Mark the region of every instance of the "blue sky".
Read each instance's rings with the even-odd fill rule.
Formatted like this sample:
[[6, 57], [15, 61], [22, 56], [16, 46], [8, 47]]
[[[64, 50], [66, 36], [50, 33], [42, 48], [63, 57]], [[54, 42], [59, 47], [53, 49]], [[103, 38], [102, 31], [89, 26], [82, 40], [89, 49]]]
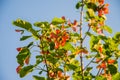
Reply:
[[[22, 79], [17, 75], [16, 70], [15, 70], [18, 65], [16, 61], [16, 57], [17, 53], [16, 48], [20, 46], [24, 45], [24, 42], [20, 42], [19, 39], [21, 36], [21, 35], [15, 32], [15, 28], [12, 24], [12, 21], [18, 19], [16, 18], [20, 18], [28, 21], [32, 23], [36, 22], [37, 21], [50, 21], [53, 17], [57, 16], [56, 17], [66, 16], [68, 18], [73, 19], [71, 20], [78, 19], [79, 21], [79, 14], [78, 10], [75, 9], [75, 5], [78, 0], [0, 0], [0, 80], [32, 80], [32, 74], [31, 74], [26, 77]], [[108, 21], [107, 19], [107, 24], [113, 29], [113, 33], [120, 31], [120, 0], [106, 0], [110, 5], [110, 14], [107, 15]]]

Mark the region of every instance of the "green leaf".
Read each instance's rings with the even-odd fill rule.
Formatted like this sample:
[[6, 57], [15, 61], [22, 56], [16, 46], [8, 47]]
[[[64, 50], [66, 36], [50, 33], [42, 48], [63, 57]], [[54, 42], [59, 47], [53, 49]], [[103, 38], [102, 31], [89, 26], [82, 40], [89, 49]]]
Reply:
[[[58, 51], [57, 49], [57, 55], [63, 57], [66, 52], [66, 50], [64, 49], [59, 49]], [[56, 54], [54, 55], [53, 53], [53, 58]]]
[[47, 22], [37, 22], [33, 24], [35, 25], [33, 26], [41, 27], [39, 28], [44, 28], [49, 27], [49, 23]]
[[72, 47], [72, 43], [71, 45], [68, 41], [63, 47], [65, 50], [70, 50], [68, 51], [74, 52], [75, 50], [73, 46]]
[[89, 67], [85, 70], [89, 72], [91, 71], [93, 67]]
[[105, 25], [101, 27], [102, 29], [108, 31], [106, 32], [112, 33], [112, 30], [109, 26]]
[[28, 74], [29, 73], [33, 71], [34, 66], [32, 65], [28, 65], [30, 66], [26, 66], [21, 69], [19, 74], [20, 74], [21, 79], [22, 78]]
[[50, 44], [50, 50], [53, 50], [55, 45], [54, 42], [50, 42], [49, 46]]
[[60, 68], [56, 68], [56, 71], [60, 71], [62, 72], [64, 71]]
[[108, 39], [107, 38], [106, 36], [99, 35], [98, 37], [102, 40], [104, 41]]
[[78, 33], [74, 33], [75, 38], [76, 37], [80, 37], [80, 36]]
[[13, 25], [17, 26], [26, 30], [29, 32], [31, 32], [34, 37], [36, 38], [34, 39], [39, 39], [39, 37], [37, 31], [33, 29], [31, 24], [29, 22], [19, 19], [15, 20], [17, 21], [13, 21]]
[[95, 80], [108, 80], [103, 76], [96, 76]]
[[82, 2], [79, 1], [76, 5], [76, 9], [78, 9], [82, 6], [83, 6]]
[[72, 76], [73, 80], [82, 80], [82, 75], [81, 77], [80, 71], [76, 71], [78, 72], [74, 72]]
[[92, 2], [86, 4], [87, 8], [92, 9], [95, 11], [97, 11], [97, 5], [94, 3], [90, 3]]
[[78, 67], [76, 65], [70, 64], [66, 64], [66, 65], [69, 71], [70, 68], [70, 70], [74, 70]]
[[95, 17], [95, 13], [93, 9], [88, 9], [87, 14], [89, 17], [90, 18], [91, 18]]
[[31, 55], [31, 54], [28, 48], [24, 47], [19, 53], [16, 57], [17, 58], [17, 62], [21, 65], [24, 65], [24, 61], [27, 57]]
[[39, 75], [41, 75], [43, 71], [41, 71], [40, 70]]
[[33, 36], [22, 36], [20, 39], [20, 41], [23, 41]]
[[30, 42], [27, 46], [27, 48], [31, 47], [33, 44], [33, 42]]
[[116, 74], [112, 76], [112, 80], [120, 80], [120, 73], [116, 73]]
[[93, 50], [95, 43], [96, 45], [99, 41], [99, 38], [95, 36], [91, 36], [90, 41], [90, 47], [91, 51], [94, 51], [94, 48]]
[[43, 61], [43, 56], [41, 55], [37, 55], [36, 58], [36, 65], [37, 65]]
[[54, 56], [50, 55], [47, 56], [47, 61], [48, 61], [53, 64], [56, 64], [58, 62], [59, 58], [55, 58]]
[[45, 77], [41, 77], [34, 75], [33, 78], [35, 80], [45, 80]]
[[54, 19], [53, 17], [52, 24], [56, 24], [54, 25], [59, 24], [66, 23], [64, 22], [66, 21], [61, 18], [59, 18], [55, 17]]
[[117, 67], [113, 65], [108, 65], [108, 70], [111, 72], [109, 73], [113, 75], [117, 73]]
[[114, 39], [119, 40], [120, 40], [120, 32], [118, 32], [114, 35]]
[[13, 25], [17, 26], [21, 28], [23, 28], [27, 30], [28, 30], [32, 29], [32, 25], [28, 22], [20, 19], [15, 20], [17, 21], [13, 21]]
[[39, 35], [37, 31], [33, 29], [30, 29], [30, 33], [31, 32], [34, 39], [38, 40], [39, 39]]
[[91, 37], [93, 34], [89, 32], [86, 32], [86, 36], [87, 35]]

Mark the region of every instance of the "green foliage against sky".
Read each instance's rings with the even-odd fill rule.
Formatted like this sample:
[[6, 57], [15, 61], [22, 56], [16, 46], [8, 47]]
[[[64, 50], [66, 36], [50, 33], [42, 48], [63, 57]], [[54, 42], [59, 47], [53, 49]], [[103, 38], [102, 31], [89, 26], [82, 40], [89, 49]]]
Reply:
[[[120, 33], [118, 32], [112, 37], [106, 35], [106, 33], [110, 34], [112, 33], [112, 29], [105, 23], [107, 19], [105, 14], [109, 14], [109, 4], [104, 2], [104, 0], [90, 0], [86, 1], [82, 0], [78, 1], [76, 5], [76, 9], [80, 10], [80, 21], [74, 20], [72, 23], [71, 20], [67, 20], [65, 16], [60, 17], [62, 18], [56, 18], [58, 17], [53, 18], [51, 22], [35, 22], [33, 25], [29, 22], [19, 19], [13, 21], [13, 25], [17, 26], [21, 29], [16, 29], [16, 32], [20, 32], [23, 36], [19, 40], [24, 41], [30, 38], [34, 40], [25, 46], [17, 48], [18, 54], [16, 58], [19, 65], [16, 69], [17, 73], [19, 74], [21, 78], [25, 77], [28, 73], [35, 71], [33, 70], [37, 70], [39, 71], [39, 75], [34, 75], [33, 78], [35, 80], [41, 79], [46, 80], [44, 79], [51, 80], [67, 80], [71, 79], [76, 80], [90, 80], [94, 79], [99, 80], [115, 80], [115, 79], [119, 80], [118, 74], [119, 75], [120, 74], [118, 70], [118, 60], [120, 56], [120, 51], [119, 47], [120, 43]], [[33, 54], [34, 50], [31, 48], [35, 48], [34, 47], [38, 49], [38, 53], [40, 53], [36, 55], [36, 63], [32, 64], [30, 63], [30, 59]], [[84, 43], [87, 37], [89, 37], [89, 43], [90, 49], [89, 47], [84, 45]], [[83, 24], [86, 23], [87, 21], [88, 27], [87, 25], [88, 30], [84, 32], [83, 31]], [[92, 69], [96, 68], [96, 74], [93, 74]], [[24, 35], [25, 31], [26, 32], [30, 33], [30, 35]], [[84, 65], [85, 61], [85, 60], [88, 61], [88, 65]], [[41, 76], [42, 72], [47, 74], [45, 76]], [[94, 64], [93, 66], [90, 64]], [[85, 13], [85, 15], [82, 14]], [[70, 74], [68, 73], [71, 72]]]

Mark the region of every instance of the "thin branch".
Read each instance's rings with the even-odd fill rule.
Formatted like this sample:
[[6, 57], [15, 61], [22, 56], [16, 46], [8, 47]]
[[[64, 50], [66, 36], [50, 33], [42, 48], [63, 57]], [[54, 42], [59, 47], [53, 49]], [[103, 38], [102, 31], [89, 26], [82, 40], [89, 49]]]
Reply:
[[47, 76], [49, 79], [49, 73], [48, 66], [46, 60], [47, 56], [46, 58], [46, 53], [45, 56], [45, 64], [47, 71]]
[[102, 71], [101, 69], [100, 73], [101, 75], [104, 69], [102, 67]]
[[92, 62], [96, 57], [98, 55], [95, 55], [93, 59], [92, 57], [92, 60], [87, 64], [83, 70], [85, 70]]
[[[47, 74], [47, 78], [49, 78], [49, 74], [48, 65], [46, 61], [47, 57], [46, 53], [44, 57], [45, 61], [45, 65]], [[42, 47], [41, 48], [43, 52], [43, 46], [42, 42], [42, 38], [41, 36], [40, 40]]]
[[34, 69], [38, 70], [41, 70], [47, 72], [47, 71], [39, 66]]
[[[84, 37], [83, 38], [83, 42], [87, 36], [87, 34], [86, 33]], [[87, 31], [88, 33], [90, 30], [90, 26], [87, 27], [89, 27]]]
[[99, 69], [96, 76], [98, 76], [101, 71], [101, 68], [99, 68]]
[[[81, 48], [83, 43], [82, 34], [82, 30], [83, 18], [83, 13], [84, 1], [82, 0], [82, 6], [80, 12], [80, 46]], [[80, 58], [81, 66], [80, 64], [81, 68], [81, 70], [82, 74], [81, 72], [82, 76], [82, 80], [84, 80], [83, 65], [83, 57], [82, 59], [83, 56], [81, 52], [80, 54]]]

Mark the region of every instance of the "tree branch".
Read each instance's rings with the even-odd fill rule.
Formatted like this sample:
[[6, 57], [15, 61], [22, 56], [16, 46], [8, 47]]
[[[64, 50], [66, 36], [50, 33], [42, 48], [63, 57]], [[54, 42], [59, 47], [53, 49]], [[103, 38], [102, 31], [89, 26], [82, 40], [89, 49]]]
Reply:
[[[87, 34], [86, 33], [84, 37], [83, 38], [83, 42], [87, 36]], [[90, 26], [87, 27], [89, 27], [87, 31], [88, 33], [90, 30]]]
[[96, 57], [98, 55], [95, 55], [93, 59], [92, 57], [92, 60], [87, 64], [83, 70], [85, 70], [92, 62]]
[[[82, 48], [83, 41], [82, 36], [82, 30], [83, 18], [83, 13], [84, 1], [82, 0], [82, 6], [80, 12], [80, 47]], [[81, 52], [80, 54], [80, 59], [81, 65], [80, 63], [81, 68], [82, 80], [84, 80], [83, 65], [83, 57]]]

